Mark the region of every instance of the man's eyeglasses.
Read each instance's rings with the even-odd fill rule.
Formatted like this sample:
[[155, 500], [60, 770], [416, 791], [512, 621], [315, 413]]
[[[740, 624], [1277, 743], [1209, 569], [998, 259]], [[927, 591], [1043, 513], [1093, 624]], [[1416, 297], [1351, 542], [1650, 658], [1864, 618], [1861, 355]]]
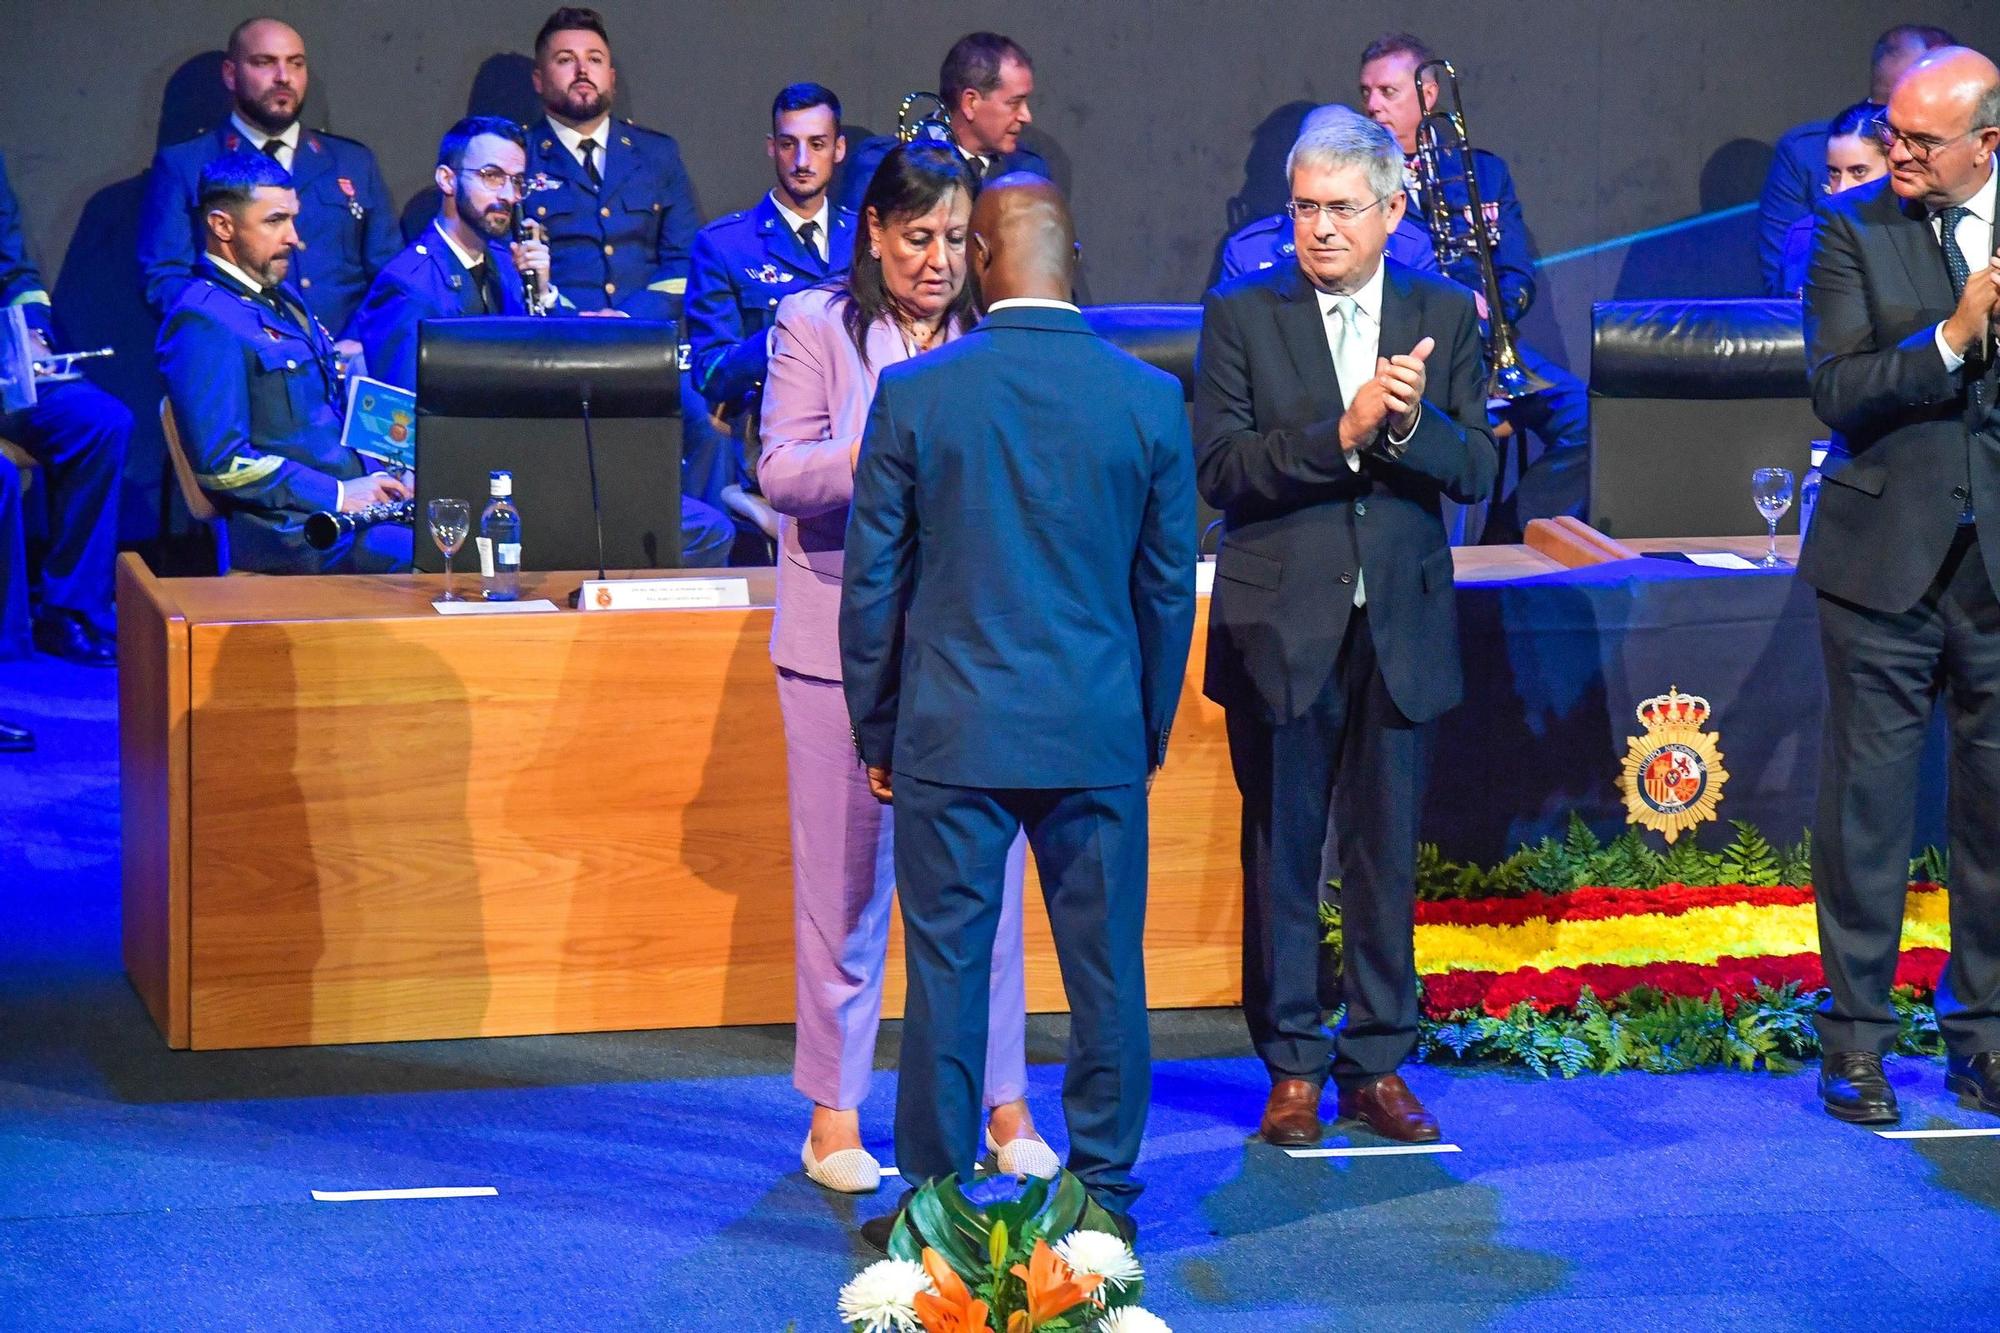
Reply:
[[511, 175], [499, 167], [490, 165], [472, 170], [470, 174], [476, 177], [487, 189], [497, 192], [510, 184], [516, 196], [523, 196], [527, 193], [528, 179], [525, 175]]
[[1893, 150], [1898, 143], [1902, 144], [1914, 161], [1920, 164], [1928, 163], [1937, 152], [1959, 141], [1974, 136], [1982, 131], [1979, 127], [1942, 140], [1903, 133], [1884, 121], [1876, 130], [1876, 138], [1885, 153]]
[[1323, 214], [1337, 225], [1350, 224], [1365, 214], [1387, 203], [1389, 198], [1379, 198], [1368, 204], [1338, 203], [1323, 203], [1311, 200], [1295, 199], [1285, 204], [1285, 211], [1292, 219], [1313, 221]]

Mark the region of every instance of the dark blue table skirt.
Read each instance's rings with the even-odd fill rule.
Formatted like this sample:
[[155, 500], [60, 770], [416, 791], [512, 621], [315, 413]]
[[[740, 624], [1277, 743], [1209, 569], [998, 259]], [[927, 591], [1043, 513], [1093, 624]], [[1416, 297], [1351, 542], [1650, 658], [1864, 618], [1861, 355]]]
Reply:
[[[1627, 826], [1619, 781], [1629, 738], [1644, 731], [1634, 712], [1640, 702], [1674, 687], [1708, 699], [1727, 777], [1716, 821], [1696, 830], [1700, 846], [1719, 849], [1731, 836], [1728, 819], [1754, 823], [1776, 845], [1790, 844], [1812, 823], [1825, 695], [1813, 592], [1789, 570], [1726, 571], [1651, 557], [1530, 578], [1460, 585], [1458, 603], [1467, 685], [1465, 702], [1434, 725], [1423, 835], [1454, 859], [1489, 864], [1546, 835], [1560, 836], [1573, 810], [1606, 840]], [[1916, 845], [1942, 844], [1945, 779], [1942, 709], [1934, 722], [1918, 800]]]

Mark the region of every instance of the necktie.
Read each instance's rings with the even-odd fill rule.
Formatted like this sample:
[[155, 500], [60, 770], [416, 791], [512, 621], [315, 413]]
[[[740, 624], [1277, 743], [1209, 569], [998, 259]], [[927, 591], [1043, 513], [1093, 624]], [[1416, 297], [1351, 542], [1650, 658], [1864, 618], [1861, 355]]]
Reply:
[[1940, 212], [1940, 241], [1951, 280], [1954, 298], [1962, 296], [1970, 274], [1969, 263], [1960, 246], [1956, 236], [1956, 229], [1960, 221], [1971, 214], [1971, 210], [1963, 206], [1950, 206]]
[[493, 262], [485, 261], [477, 265], [473, 270], [474, 279], [480, 293], [484, 312], [489, 315], [502, 313], [505, 308]]
[[262, 153], [273, 161], [283, 165], [281, 154], [284, 144], [280, 139], [272, 138], [266, 140], [261, 149]]
[[595, 157], [598, 145], [594, 138], [585, 137], [578, 145], [589, 182], [594, 190], [602, 186], [602, 176]]
[[975, 183], [982, 183], [990, 167], [990, 162], [985, 156], [973, 154], [967, 157], [967, 163], [973, 176]]
[[[1362, 326], [1362, 314], [1352, 296], [1336, 296], [1330, 316], [1333, 326], [1332, 348], [1337, 380], [1343, 397], [1343, 405], [1350, 402], [1374, 372], [1374, 349], [1368, 345]], [[1357, 570], [1353, 604], [1360, 607], [1366, 603], [1365, 576]], [[1359, 452], [1347, 454], [1346, 460], [1351, 470], [1361, 471]]]
[[808, 220], [801, 224], [797, 232], [798, 239], [805, 250], [814, 255], [818, 254], [817, 240], [819, 225], [816, 221]]

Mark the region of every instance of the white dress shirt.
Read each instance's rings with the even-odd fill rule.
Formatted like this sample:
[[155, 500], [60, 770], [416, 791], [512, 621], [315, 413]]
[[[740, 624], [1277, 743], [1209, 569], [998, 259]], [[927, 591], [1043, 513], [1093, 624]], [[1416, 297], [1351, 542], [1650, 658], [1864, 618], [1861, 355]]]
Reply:
[[600, 178], [605, 174], [608, 154], [610, 117], [608, 113], [592, 125], [582, 129], [574, 129], [549, 116], [548, 122], [557, 138], [579, 164], [586, 166], [580, 144], [584, 138], [592, 138], [596, 145], [593, 156]]
[[1081, 314], [1080, 307], [1071, 302], [1050, 298], [1022, 297], [1013, 297], [995, 301], [987, 307], [987, 314], [1010, 308], [1037, 308], [1066, 310]]
[[797, 213], [787, 206], [775, 190], [770, 193], [771, 200], [784, 221], [796, 236], [802, 226], [810, 222], [816, 226], [816, 233], [813, 239], [813, 247], [823, 263], [829, 260], [828, 216], [832, 215], [822, 196], [822, 205], [818, 214], [810, 218]]
[[[1989, 163], [1989, 173], [1985, 184], [1963, 203], [1971, 212], [1957, 221], [1954, 236], [1973, 276], [1986, 269], [1995, 250], [1996, 192], [2000, 192], [2000, 164]], [[1966, 360], [1946, 344], [1942, 320], [1935, 330], [1935, 340], [1948, 372], [1957, 372]], [[1931, 217], [1931, 230], [1942, 245], [1941, 210]]]
[[289, 173], [292, 169], [301, 132], [299, 123], [295, 121], [280, 134], [272, 135], [251, 126], [233, 112], [230, 119], [232, 125], [256, 152], [264, 152], [265, 144], [274, 139], [280, 144], [276, 159]]

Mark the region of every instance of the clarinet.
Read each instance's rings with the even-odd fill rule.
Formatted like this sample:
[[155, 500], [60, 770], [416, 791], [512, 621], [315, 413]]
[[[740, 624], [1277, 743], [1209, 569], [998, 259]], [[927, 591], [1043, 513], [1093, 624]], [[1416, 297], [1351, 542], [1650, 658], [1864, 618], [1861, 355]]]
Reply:
[[330, 549], [348, 536], [381, 523], [395, 523], [414, 526], [416, 504], [412, 499], [370, 505], [354, 512], [320, 511], [307, 516], [303, 530], [307, 544], [313, 549], [322, 551]]
[[[542, 308], [539, 275], [530, 268], [522, 273], [524, 292], [528, 314], [537, 316], [545, 313]], [[509, 214], [513, 239], [520, 244], [534, 239], [525, 218], [522, 204], [517, 201], [510, 208]]]

